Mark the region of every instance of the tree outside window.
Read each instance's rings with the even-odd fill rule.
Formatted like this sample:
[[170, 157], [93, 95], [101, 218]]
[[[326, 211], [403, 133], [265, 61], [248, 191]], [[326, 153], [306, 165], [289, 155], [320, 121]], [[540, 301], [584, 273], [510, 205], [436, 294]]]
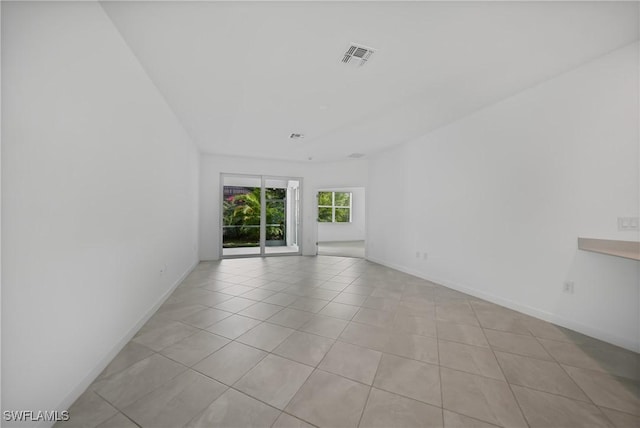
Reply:
[[318, 221], [321, 222], [344, 223], [348, 223], [352, 221], [351, 213], [352, 209], [352, 192], [327, 192], [325, 191], [318, 194]]

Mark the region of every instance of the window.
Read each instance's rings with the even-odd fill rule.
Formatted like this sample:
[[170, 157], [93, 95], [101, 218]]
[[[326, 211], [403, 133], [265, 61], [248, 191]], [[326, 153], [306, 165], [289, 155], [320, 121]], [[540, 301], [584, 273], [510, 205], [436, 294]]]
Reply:
[[352, 207], [352, 193], [348, 192], [325, 192], [327, 191], [318, 193], [318, 222], [348, 223], [352, 221], [351, 211]]

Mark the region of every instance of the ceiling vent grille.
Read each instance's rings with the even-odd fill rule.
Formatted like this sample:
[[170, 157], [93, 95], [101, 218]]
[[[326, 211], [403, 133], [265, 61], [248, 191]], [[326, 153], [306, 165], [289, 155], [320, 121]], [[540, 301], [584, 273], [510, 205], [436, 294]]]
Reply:
[[364, 65], [370, 58], [375, 51], [375, 49], [360, 45], [352, 43], [347, 50], [344, 55], [342, 61], [343, 63], [358, 66], [358, 67]]

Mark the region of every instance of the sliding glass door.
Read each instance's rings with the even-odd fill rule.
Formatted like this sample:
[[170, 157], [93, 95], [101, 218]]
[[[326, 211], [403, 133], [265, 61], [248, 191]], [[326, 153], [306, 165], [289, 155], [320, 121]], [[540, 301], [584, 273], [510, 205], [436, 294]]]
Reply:
[[258, 256], [281, 254], [300, 254], [300, 195], [301, 179], [297, 178], [222, 174], [221, 179], [221, 244], [223, 257], [235, 257]]

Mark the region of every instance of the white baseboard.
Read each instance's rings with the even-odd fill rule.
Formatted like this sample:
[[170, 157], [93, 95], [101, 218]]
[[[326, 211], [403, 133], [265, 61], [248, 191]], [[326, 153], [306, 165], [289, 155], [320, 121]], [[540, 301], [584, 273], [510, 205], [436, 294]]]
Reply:
[[99, 375], [140, 329], [151, 317], [172, 293], [176, 288], [195, 268], [200, 261], [196, 260], [174, 283], [145, 313], [126, 333], [83, 379], [62, 401], [58, 408], [59, 411], [65, 411], [70, 407]]
[[542, 320], [549, 322], [623, 348], [636, 352], [640, 352], [640, 343], [621, 337], [609, 332], [605, 331], [568, 319], [556, 314], [526, 305], [489, 293], [478, 290], [470, 286], [457, 283], [441, 278], [430, 277], [414, 269], [381, 260], [374, 257], [367, 257], [368, 260], [382, 265], [438, 284], [488, 301]]

